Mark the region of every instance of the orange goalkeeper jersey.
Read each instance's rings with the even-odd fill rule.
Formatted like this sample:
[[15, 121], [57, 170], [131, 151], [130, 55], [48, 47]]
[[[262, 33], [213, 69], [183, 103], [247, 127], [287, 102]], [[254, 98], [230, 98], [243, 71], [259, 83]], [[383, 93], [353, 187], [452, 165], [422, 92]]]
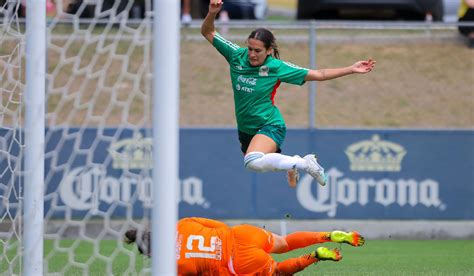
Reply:
[[272, 275], [275, 268], [275, 262], [269, 253], [273, 245], [273, 237], [271, 233], [263, 229], [249, 225], [242, 225], [230, 227], [223, 223], [215, 220], [200, 218], [186, 218], [179, 221], [177, 227], [176, 254], [179, 275], [241, 275], [245, 274], [249, 275]]

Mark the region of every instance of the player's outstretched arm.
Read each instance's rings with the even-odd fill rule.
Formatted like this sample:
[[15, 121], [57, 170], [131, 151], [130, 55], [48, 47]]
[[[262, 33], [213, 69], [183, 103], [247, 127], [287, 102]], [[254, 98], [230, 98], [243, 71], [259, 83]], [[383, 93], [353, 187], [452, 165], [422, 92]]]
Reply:
[[215, 30], [214, 22], [217, 15], [221, 9], [223, 4], [223, 0], [210, 0], [209, 8], [208, 13], [203, 21], [201, 28], [201, 33], [211, 44], [213, 43], [213, 39], [216, 31]]
[[309, 70], [305, 78], [305, 81], [321, 81], [333, 79], [337, 78], [356, 73], [367, 73], [372, 71], [375, 66], [375, 61], [371, 59], [367, 59], [369, 60], [359, 61], [350, 66], [346, 67], [331, 69]]

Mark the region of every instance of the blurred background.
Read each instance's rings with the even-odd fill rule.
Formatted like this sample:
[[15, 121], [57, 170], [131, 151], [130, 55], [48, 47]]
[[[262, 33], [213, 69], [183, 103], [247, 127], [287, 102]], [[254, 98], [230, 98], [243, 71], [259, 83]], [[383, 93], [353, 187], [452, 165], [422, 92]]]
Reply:
[[[460, 0], [381, 0], [377, 1], [373, 0], [352, 1], [348, 0], [225, 0], [224, 10], [228, 12], [231, 19], [293, 19], [370, 19], [393, 20], [424, 20], [429, 13], [435, 21], [453, 22], [457, 20], [457, 12], [460, 4]], [[125, 0], [118, 1], [110, 0], [101, 1], [97, 0], [88, 1], [78, 0], [65, 0], [61, 5], [64, 11], [73, 14], [77, 14], [81, 17], [89, 18], [94, 17], [95, 10], [98, 5], [101, 11], [105, 11], [117, 5], [117, 13], [127, 9], [130, 18], [144, 18], [148, 3], [144, 0], [129, 1]], [[208, 0], [181, 0], [184, 10], [190, 13], [193, 19], [203, 18], [207, 12]], [[49, 4], [49, 13], [53, 14], [56, 9], [56, 2], [51, 0]], [[24, 16], [24, 2], [19, 12]]]
[[[274, 100], [289, 127], [282, 152], [291, 155], [315, 152], [329, 176], [329, 184], [322, 189], [305, 174], [294, 189], [287, 185], [284, 172], [257, 174], [245, 170], [235, 127], [233, 98], [227, 62], [200, 34], [200, 26], [208, 8], [208, 0], [183, 0], [181, 12], [180, 55], [180, 154], [179, 207], [180, 217], [199, 216], [223, 220], [230, 224], [250, 223], [284, 235], [289, 232], [306, 230], [357, 229], [371, 240], [460, 240], [467, 252], [472, 255], [474, 234], [474, 65], [474, 52], [469, 34], [460, 32], [459, 26], [474, 27], [471, 22], [458, 23], [460, 0], [358, 0], [227, 0], [216, 23], [219, 33], [243, 48], [249, 32], [258, 27], [267, 27], [275, 34], [282, 59], [304, 67], [317, 69], [348, 66], [359, 60], [371, 58], [377, 61], [376, 69], [368, 75], [353, 75], [340, 79], [297, 86], [282, 84]], [[152, 28], [152, 1], [72, 0], [60, 1], [47, 0], [47, 82], [45, 172], [45, 261], [51, 273], [93, 273], [95, 261], [104, 267], [102, 274], [138, 271], [151, 265], [121, 244], [123, 231], [131, 227], [146, 229], [150, 224], [153, 182], [151, 177], [152, 151], [152, 49], [153, 45]], [[25, 78], [24, 31], [25, 2], [0, 0], [0, 78], [1, 82], [0, 139], [0, 247], [3, 252], [0, 273], [15, 274], [21, 261], [17, 250], [21, 248], [22, 172], [22, 154], [26, 146], [22, 138]], [[471, 274], [473, 267], [461, 263], [457, 272]]]

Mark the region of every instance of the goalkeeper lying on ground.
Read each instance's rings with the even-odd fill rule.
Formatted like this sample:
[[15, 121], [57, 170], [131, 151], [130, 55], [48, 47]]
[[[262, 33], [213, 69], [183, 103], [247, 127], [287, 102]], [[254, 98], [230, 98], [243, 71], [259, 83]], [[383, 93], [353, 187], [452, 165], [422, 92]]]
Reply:
[[[242, 274], [265, 275], [283, 275], [292, 274], [302, 270], [313, 263], [326, 260], [339, 261], [342, 257], [338, 250], [321, 247], [305, 255], [295, 258], [291, 258], [281, 262], [276, 262], [270, 254], [275, 253], [285, 253], [292, 250], [320, 243], [329, 242], [345, 243], [355, 246], [362, 246], [366, 240], [357, 232], [345, 232], [341, 231], [323, 232], [296, 232], [283, 237], [272, 233], [264, 229], [249, 225], [239, 225], [231, 227], [219, 221], [202, 218], [193, 217], [181, 219], [177, 225], [177, 252], [178, 274], [185, 274], [228, 275]], [[125, 242], [130, 243], [136, 242], [140, 253], [150, 256], [150, 231], [136, 233], [138, 230], [128, 230], [125, 234]], [[137, 236], [141, 237], [137, 241]]]

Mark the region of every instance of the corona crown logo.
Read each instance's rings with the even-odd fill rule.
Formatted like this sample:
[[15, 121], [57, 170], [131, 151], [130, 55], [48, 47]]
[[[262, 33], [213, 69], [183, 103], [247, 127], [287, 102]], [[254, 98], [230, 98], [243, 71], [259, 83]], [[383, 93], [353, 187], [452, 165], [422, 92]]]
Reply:
[[113, 169], [148, 169], [152, 168], [152, 138], [143, 138], [142, 134], [138, 132], [133, 134], [133, 138], [129, 139], [125, 139], [111, 145], [108, 150], [113, 159]]
[[379, 135], [374, 135], [371, 140], [365, 140], [348, 146], [345, 152], [349, 159], [350, 163], [350, 169], [353, 171], [401, 171], [401, 162], [406, 153], [405, 149], [400, 145], [394, 143], [381, 140]]

